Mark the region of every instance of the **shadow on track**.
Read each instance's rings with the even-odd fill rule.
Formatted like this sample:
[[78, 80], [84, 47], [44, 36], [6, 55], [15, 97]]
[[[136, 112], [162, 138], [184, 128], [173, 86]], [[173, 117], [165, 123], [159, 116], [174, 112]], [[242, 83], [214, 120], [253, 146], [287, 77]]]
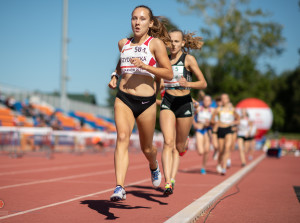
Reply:
[[[200, 170], [198, 167], [197, 169], [183, 170], [178, 170], [178, 172], [183, 173], [197, 174], [201, 175]], [[216, 171], [214, 171], [209, 168], [210, 169], [206, 169], [206, 174], [213, 175], [221, 175]]]
[[[151, 207], [141, 206], [131, 206], [127, 204], [123, 203], [126, 201], [114, 202], [112, 202], [108, 200], [85, 200], [80, 203], [81, 204], [88, 205], [89, 208], [94, 210], [103, 215], [106, 216], [105, 220], [114, 220], [119, 218], [121, 217], [115, 216], [115, 215], [111, 210], [112, 208], [119, 209], [151, 209]], [[161, 205], [165, 205], [169, 204], [154, 198], [164, 198], [163, 194], [163, 190], [160, 188], [156, 188], [144, 186], [139, 186], [134, 185], [126, 187], [126, 195], [132, 195], [136, 197], [142, 198], [152, 202], [156, 202], [160, 204]], [[154, 195], [153, 190], [158, 192], [161, 194], [155, 194]], [[132, 188], [136, 188], [138, 190], [132, 190]]]
[[[132, 186], [128, 186], [126, 189], [126, 194], [131, 194], [134, 196], [142, 198], [152, 202], [156, 202], [160, 204], [161, 205], [166, 205], [169, 204], [156, 199], [154, 198], [165, 198], [165, 196], [163, 194], [163, 189], [159, 187], [157, 188], [149, 187], [145, 186], [141, 186], [133, 185]], [[161, 194], [154, 194], [154, 193], [150, 191], [145, 191], [147, 190], [154, 190], [159, 192]], [[145, 189], [143, 190], [131, 190], [130, 188]]]
[[106, 216], [105, 220], [112, 220], [120, 218], [116, 216], [110, 210], [111, 208], [122, 209], [138, 209], [142, 208], [146, 209], [150, 209], [150, 207], [136, 206], [132, 206], [125, 204], [121, 202], [112, 202], [108, 200], [85, 200], [80, 202], [82, 203], [80, 204], [87, 204], [89, 208], [94, 210], [103, 215]]

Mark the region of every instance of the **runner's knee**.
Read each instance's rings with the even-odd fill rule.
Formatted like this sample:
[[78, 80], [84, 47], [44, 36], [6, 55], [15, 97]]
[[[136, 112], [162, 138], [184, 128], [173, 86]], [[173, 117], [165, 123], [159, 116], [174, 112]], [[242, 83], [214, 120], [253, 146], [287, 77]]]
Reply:
[[151, 154], [156, 151], [156, 148], [151, 146], [144, 146], [146, 147], [142, 147], [142, 150], [144, 154]]
[[171, 137], [170, 139], [164, 139], [164, 148], [167, 149], [171, 149], [171, 151], [174, 147], [174, 141]]
[[120, 143], [129, 142], [129, 135], [124, 132], [119, 132], [121, 133], [118, 133], [117, 137], [117, 141]]

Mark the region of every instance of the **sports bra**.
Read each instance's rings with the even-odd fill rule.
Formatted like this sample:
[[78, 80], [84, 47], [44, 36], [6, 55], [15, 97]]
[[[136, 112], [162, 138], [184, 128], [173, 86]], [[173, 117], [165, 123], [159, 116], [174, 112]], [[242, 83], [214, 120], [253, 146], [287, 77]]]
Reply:
[[204, 123], [208, 120], [211, 120], [212, 114], [212, 112], [210, 108], [209, 108], [205, 110], [204, 107], [201, 107], [198, 111], [198, 112], [195, 116], [195, 121], [199, 123]]
[[227, 124], [231, 124], [234, 120], [234, 111], [232, 110], [222, 110], [222, 109], [221, 107], [219, 114], [219, 119], [221, 123]]
[[247, 135], [247, 134], [249, 130], [249, 122], [248, 118], [242, 118], [241, 117], [240, 122], [238, 126], [238, 134], [239, 136], [243, 136]]
[[152, 54], [149, 47], [150, 41], [154, 38], [150, 36], [142, 45], [136, 46], [131, 46], [131, 44], [133, 40], [133, 38], [128, 39], [128, 40], [123, 47], [121, 51], [120, 59], [120, 63], [121, 73], [124, 74], [131, 74], [142, 75], [151, 76], [153, 79], [155, 75], [143, 69], [137, 67], [130, 63], [130, 59], [134, 58], [138, 58], [145, 64], [155, 67], [157, 63]]
[[[188, 89], [192, 89], [190, 88], [180, 86], [179, 81], [182, 78], [180, 77], [185, 77], [188, 82], [191, 82], [192, 80], [192, 73], [185, 68], [185, 58], [187, 54], [185, 53], [184, 52], [176, 63], [172, 65], [173, 75], [174, 73], [173, 79], [169, 81], [170, 80], [164, 80], [165, 89], [168, 90], [176, 89], [174, 90], [180, 89], [178, 90]], [[170, 59], [170, 56], [169, 57]]]

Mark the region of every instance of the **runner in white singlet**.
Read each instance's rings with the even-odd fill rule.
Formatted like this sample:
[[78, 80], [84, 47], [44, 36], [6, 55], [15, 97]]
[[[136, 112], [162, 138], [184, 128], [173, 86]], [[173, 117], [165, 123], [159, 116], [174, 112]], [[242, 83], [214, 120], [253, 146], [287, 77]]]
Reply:
[[116, 127], [117, 129], [117, 139], [114, 160], [116, 180], [116, 187], [111, 197], [111, 201], [117, 201], [126, 199], [126, 193], [124, 187], [126, 174], [129, 162], [128, 149], [131, 134], [136, 120], [138, 129], [141, 149], [147, 160], [150, 168], [151, 180], [154, 187], [158, 187], [161, 182], [161, 175], [158, 163], [156, 158], [157, 154], [157, 150], [153, 145], [153, 138], [156, 120], [156, 94], [154, 81], [159, 82], [161, 78], [169, 80], [173, 79], [173, 74], [170, 62], [167, 53], [165, 44], [170, 43], [170, 39], [164, 26], [153, 14], [149, 7], [143, 5], [135, 7], [131, 15], [131, 25], [134, 38], [119, 40], [120, 60], [109, 84], [109, 87], [115, 89], [117, 86], [117, 77], [122, 74], [114, 106]]
[[222, 107], [216, 109], [214, 113], [212, 118], [212, 122], [215, 122], [215, 117], [218, 116], [218, 135], [219, 155], [218, 160], [217, 171], [223, 175], [226, 175], [227, 160], [229, 157], [230, 149], [232, 145], [232, 125], [236, 125], [239, 124], [239, 116], [235, 111], [235, 110], [230, 101], [228, 94], [223, 94], [221, 95]]

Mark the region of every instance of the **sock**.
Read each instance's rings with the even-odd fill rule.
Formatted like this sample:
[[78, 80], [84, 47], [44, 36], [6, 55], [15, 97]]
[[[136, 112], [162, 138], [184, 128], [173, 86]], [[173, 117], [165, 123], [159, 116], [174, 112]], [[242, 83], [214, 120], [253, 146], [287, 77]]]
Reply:
[[154, 170], [150, 168], [150, 169], [152, 172], [157, 170], [159, 168], [154, 169]]

